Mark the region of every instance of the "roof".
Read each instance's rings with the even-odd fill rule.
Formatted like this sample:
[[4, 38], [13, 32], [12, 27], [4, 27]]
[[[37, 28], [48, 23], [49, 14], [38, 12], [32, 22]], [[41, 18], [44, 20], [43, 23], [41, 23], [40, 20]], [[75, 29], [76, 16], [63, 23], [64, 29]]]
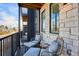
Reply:
[[35, 9], [39, 10], [43, 5], [45, 3], [19, 3], [19, 6], [22, 7], [26, 8]]

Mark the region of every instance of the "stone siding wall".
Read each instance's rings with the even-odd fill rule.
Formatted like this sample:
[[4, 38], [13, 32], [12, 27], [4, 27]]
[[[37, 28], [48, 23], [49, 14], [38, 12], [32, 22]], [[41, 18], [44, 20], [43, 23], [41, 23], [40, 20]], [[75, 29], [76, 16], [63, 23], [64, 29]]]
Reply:
[[50, 24], [50, 3], [45, 3], [47, 4], [44, 4], [40, 10], [40, 31], [41, 29], [41, 25], [42, 21], [41, 18], [41, 14], [45, 9], [45, 33], [43, 32], [41, 32], [41, 35], [43, 35], [43, 40], [44, 40], [48, 43], [49, 43], [53, 42], [51, 41], [57, 38], [57, 34], [54, 34], [50, 33], [50, 26], [49, 28]]
[[[79, 55], [79, 4], [77, 3], [67, 3], [66, 5], [60, 4], [59, 5], [60, 13], [59, 11], [60, 15], [59, 18], [60, 16], [60, 28], [59, 35], [63, 37], [64, 41], [64, 55], [68, 55], [67, 52], [69, 50], [71, 50], [71, 55], [75, 55], [73, 56], [78, 55]], [[58, 35], [59, 34], [53, 34], [49, 32], [49, 28], [50, 22], [49, 23], [50, 19], [50, 15], [49, 17], [50, 13], [50, 5], [51, 4], [48, 3], [44, 4], [40, 11], [40, 16], [41, 18], [41, 14], [44, 9], [46, 14], [45, 16], [46, 18], [45, 17], [46, 22], [45, 20], [46, 25], [45, 28], [45, 33], [41, 32], [42, 36], [43, 34], [43, 39], [48, 42], [51, 42], [54, 38], [55, 40]], [[41, 25], [42, 21], [40, 24], [40, 31], [41, 29]]]
[[69, 50], [71, 50], [71, 55], [79, 55], [79, 7], [77, 3], [76, 4], [74, 3], [69, 3], [65, 5], [61, 4], [60, 5], [60, 34], [59, 32], [60, 36], [62, 36], [64, 39], [64, 55], [68, 55], [67, 52]]

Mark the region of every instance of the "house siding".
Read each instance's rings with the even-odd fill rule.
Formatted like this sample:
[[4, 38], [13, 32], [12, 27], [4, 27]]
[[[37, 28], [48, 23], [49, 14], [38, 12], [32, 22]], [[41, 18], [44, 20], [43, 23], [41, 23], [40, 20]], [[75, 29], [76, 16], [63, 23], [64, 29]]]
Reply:
[[[76, 3], [69, 3], [65, 5], [60, 4], [60, 31], [59, 35], [63, 37], [64, 39], [64, 55], [67, 55], [67, 50], [70, 49], [71, 51], [71, 55], [75, 55], [73, 56], [79, 55], [79, 10], [78, 12], [79, 8], [79, 4], [78, 3], [74, 4]], [[64, 24], [64, 25], [63, 26], [63, 24]]]
[[[61, 4], [59, 4], [59, 8], [60, 12], [59, 11], [59, 16], [60, 22], [59, 20], [60, 23], [59, 34], [62, 38], [63, 36], [64, 42], [64, 51], [63, 55], [68, 55], [67, 52], [68, 49], [72, 50], [71, 51], [71, 55], [75, 55], [73, 56], [79, 55], [79, 10], [78, 12], [79, 8], [79, 4], [77, 3], [68, 3], [65, 5], [64, 6], [61, 2]], [[54, 34], [50, 33], [50, 26], [49, 28], [50, 24], [50, 3], [45, 3], [47, 4], [44, 4], [40, 10], [40, 24], [42, 23], [41, 20], [41, 14], [44, 9], [46, 14], [45, 15], [46, 18], [44, 19], [46, 20], [45, 23], [46, 23], [45, 28], [45, 33], [41, 32], [42, 36], [43, 34], [43, 39], [47, 41], [47, 42], [51, 42], [53, 39], [57, 39], [55, 38], [59, 35], [58, 34]], [[41, 29], [41, 25], [40, 26], [40, 31]]]

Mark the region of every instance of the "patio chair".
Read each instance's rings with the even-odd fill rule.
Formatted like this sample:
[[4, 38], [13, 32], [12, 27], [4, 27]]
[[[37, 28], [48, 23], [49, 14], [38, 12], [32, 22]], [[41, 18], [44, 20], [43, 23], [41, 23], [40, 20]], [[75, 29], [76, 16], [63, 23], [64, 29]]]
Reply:
[[39, 56], [40, 55], [40, 51], [41, 49], [40, 48], [32, 47], [22, 56]]
[[56, 56], [61, 55], [63, 51], [63, 47], [64, 43], [63, 38], [57, 37], [57, 39], [53, 41], [51, 45], [47, 45], [49, 46], [45, 49], [41, 49], [40, 56]]
[[35, 38], [31, 38], [33, 39], [29, 42], [24, 42], [23, 45], [27, 47], [32, 47], [36, 45], [40, 42], [40, 35], [36, 35], [36, 37]]

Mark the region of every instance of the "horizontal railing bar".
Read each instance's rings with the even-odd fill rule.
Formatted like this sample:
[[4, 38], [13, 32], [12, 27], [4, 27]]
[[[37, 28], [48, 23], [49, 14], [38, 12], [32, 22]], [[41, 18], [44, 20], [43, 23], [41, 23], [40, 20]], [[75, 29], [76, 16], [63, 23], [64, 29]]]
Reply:
[[11, 36], [11, 35], [15, 35], [16, 34], [20, 32], [18, 32], [16, 33], [14, 33], [1, 38], [0, 37], [0, 41], [2, 39], [4, 39]]

